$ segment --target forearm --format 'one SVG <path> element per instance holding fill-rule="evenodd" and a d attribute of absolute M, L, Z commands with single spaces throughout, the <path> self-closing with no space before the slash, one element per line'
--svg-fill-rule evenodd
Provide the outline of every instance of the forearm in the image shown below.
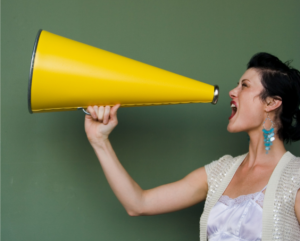
<path fill-rule="evenodd" d="M 178 181 L 147 190 L 143 190 L 130 176 L 121 164 L 118 159 L 108 139 L 106 139 L 100 143 L 92 145 L 103 169 L 105 175 L 113 191 L 130 216 L 153 215 L 176 211 L 193 205 L 205 199 L 207 191 L 207 185 L 206 181 L 207 177 L 204 168 L 199 168 L 188 175 L 184 178 Z"/>
<path fill-rule="evenodd" d="M 92 145 L 97 156 L 110 186 L 117 197 L 126 210 L 129 215 L 134 216 L 140 215 L 142 211 L 143 199 L 143 191 L 139 185 L 135 182 L 127 172 L 119 161 L 113 149 L 109 140 L 105 139 L 96 145 Z"/>

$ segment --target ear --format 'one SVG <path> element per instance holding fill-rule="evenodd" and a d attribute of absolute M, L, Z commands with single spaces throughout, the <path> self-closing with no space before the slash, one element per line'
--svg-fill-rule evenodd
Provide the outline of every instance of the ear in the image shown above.
<path fill-rule="evenodd" d="M 282 105 L 282 99 L 279 97 L 267 97 L 265 105 L 265 111 L 268 112 L 272 111 L 278 108 Z"/>

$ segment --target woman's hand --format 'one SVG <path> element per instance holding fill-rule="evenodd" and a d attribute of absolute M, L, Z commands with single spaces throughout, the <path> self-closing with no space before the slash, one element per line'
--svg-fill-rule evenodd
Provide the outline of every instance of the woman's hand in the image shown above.
<path fill-rule="evenodd" d="M 93 147 L 101 145 L 102 142 L 107 139 L 109 135 L 116 126 L 118 124 L 117 115 L 117 111 L 121 104 L 117 104 L 111 108 L 110 106 L 92 106 L 94 107 L 90 106 L 86 110 L 92 115 L 86 115 L 85 120 L 85 129 L 87 136 L 88 139 Z"/>

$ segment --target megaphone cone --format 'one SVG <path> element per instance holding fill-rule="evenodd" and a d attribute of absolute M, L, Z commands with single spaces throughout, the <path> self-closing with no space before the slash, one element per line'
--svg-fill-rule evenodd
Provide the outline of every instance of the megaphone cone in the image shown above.
<path fill-rule="evenodd" d="M 119 103 L 123 106 L 138 106 L 171 104 L 188 103 L 216 103 L 218 99 L 218 87 L 207 84 L 164 70 L 103 50 L 59 36 L 40 29 L 35 42 L 31 62 L 29 82 L 28 99 L 29 110 L 31 113 L 75 110 L 79 107 L 85 108 L 91 105 L 114 105 Z"/>

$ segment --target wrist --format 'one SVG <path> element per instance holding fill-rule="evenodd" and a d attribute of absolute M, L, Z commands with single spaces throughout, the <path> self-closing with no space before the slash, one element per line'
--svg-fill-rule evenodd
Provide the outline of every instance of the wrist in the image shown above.
<path fill-rule="evenodd" d="M 108 137 L 103 137 L 96 140 L 92 141 L 90 141 L 90 143 L 94 150 L 95 149 L 101 148 L 101 149 L 106 147 L 109 142 L 109 141 Z"/>

